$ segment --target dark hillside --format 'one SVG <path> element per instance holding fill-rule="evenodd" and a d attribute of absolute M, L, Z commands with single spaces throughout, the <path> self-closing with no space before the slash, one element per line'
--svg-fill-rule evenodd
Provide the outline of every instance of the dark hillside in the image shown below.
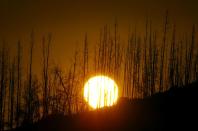
<path fill-rule="evenodd" d="M 58 115 L 50 116 L 40 121 L 33 125 L 25 126 L 17 129 L 14 131 L 25 131 L 29 130 L 42 131 L 52 131 L 81 130 L 95 130 L 93 131 L 100 130 L 135 130 L 139 131 L 146 130 L 144 131 L 151 130 L 194 130 L 198 130 L 197 126 L 198 122 L 198 106 L 198 83 L 196 82 L 185 87 L 179 88 L 171 88 L 168 92 L 160 93 L 156 94 L 151 97 L 146 98 L 142 100 L 129 100 L 125 98 L 121 98 L 116 106 L 109 108 L 102 109 L 95 111 L 86 112 L 81 114 L 74 115 L 71 117 L 67 117 L 62 115 Z"/>

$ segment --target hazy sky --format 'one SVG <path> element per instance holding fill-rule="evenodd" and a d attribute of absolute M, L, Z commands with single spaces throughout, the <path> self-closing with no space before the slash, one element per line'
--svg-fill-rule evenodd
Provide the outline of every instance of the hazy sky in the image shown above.
<path fill-rule="evenodd" d="M 51 32 L 53 36 L 53 52 L 54 60 L 64 66 L 68 64 L 76 46 L 80 45 L 83 41 L 85 32 L 87 32 L 90 44 L 94 44 L 98 37 L 99 31 L 105 24 L 113 24 L 116 18 L 118 21 L 121 37 L 125 37 L 127 33 L 129 25 L 132 27 L 135 25 L 140 27 L 144 25 L 146 15 L 151 17 L 153 21 L 159 24 L 162 24 L 164 13 L 168 9 L 170 14 L 171 20 L 178 24 L 178 28 L 186 27 L 186 25 L 198 24 L 198 0 L 103 0 L 39 0 L 0 0 L 0 42 L 2 45 L 2 39 L 5 39 L 11 48 L 15 49 L 17 41 L 20 39 L 25 49 L 29 43 L 30 39 L 29 38 L 31 30 L 34 30 L 37 43 L 36 47 L 36 52 L 40 52 L 41 42 L 42 36 L 48 34 L 46 33 Z M 40 56 L 39 53 L 35 53 L 35 60 Z"/>

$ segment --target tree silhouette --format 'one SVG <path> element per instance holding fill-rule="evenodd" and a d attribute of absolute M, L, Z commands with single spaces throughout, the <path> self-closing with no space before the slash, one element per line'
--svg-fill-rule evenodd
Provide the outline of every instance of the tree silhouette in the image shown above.
<path fill-rule="evenodd" d="M 41 76 L 35 75 L 33 62 L 36 44 L 33 30 L 31 33 L 28 54 L 28 68 L 24 68 L 24 59 L 25 52 L 20 41 L 18 40 L 16 54 L 12 57 L 14 52 L 11 52 L 7 46 L 7 44 L 4 40 L 0 49 L 0 130 L 11 129 L 18 127 L 23 124 L 30 124 L 50 115 L 59 114 L 70 115 L 81 112 L 86 111 L 90 109 L 84 100 L 83 95 L 83 88 L 84 84 L 89 77 L 97 74 L 106 75 L 114 79 L 121 89 L 120 90 L 119 97 L 127 97 L 131 99 L 139 98 L 141 99 L 154 94 L 158 92 L 162 92 L 172 88 L 182 87 L 198 80 L 198 57 L 196 33 L 196 29 L 193 25 L 191 32 L 188 34 L 184 34 L 184 37 L 179 37 L 176 24 L 171 25 L 167 11 L 163 25 L 163 31 L 157 30 L 151 20 L 147 18 L 146 20 L 144 32 L 138 33 L 138 28 L 130 29 L 126 45 L 123 41 L 122 38 L 119 34 L 118 27 L 118 23 L 116 20 L 112 30 L 107 24 L 100 32 L 99 39 L 92 48 L 88 41 L 88 35 L 85 34 L 81 50 L 76 50 L 73 57 L 71 64 L 67 70 L 61 68 L 58 62 L 54 65 L 50 65 L 51 57 L 52 36 L 50 34 L 42 39 L 41 54 L 42 52 L 42 67 Z"/>

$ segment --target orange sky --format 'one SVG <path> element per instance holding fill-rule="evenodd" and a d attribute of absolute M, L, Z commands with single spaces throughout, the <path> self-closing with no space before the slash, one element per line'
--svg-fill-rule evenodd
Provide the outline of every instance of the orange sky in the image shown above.
<path fill-rule="evenodd" d="M 171 20 L 177 23 L 179 29 L 182 29 L 192 25 L 192 23 L 198 24 L 198 7 L 197 9 L 198 1 L 196 0 L 108 0 L 58 0 L 19 0 L 15 1 L 7 0 L 0 0 L 0 46 L 2 43 L 2 39 L 5 39 L 12 50 L 16 50 L 16 42 L 20 39 L 24 47 L 24 52 L 27 52 L 27 48 L 30 40 L 29 36 L 32 29 L 34 29 L 37 44 L 35 48 L 36 52 L 34 55 L 35 67 L 37 70 L 41 62 L 40 60 L 41 44 L 42 35 L 46 35 L 48 32 L 52 32 L 53 40 L 52 49 L 53 47 L 53 61 L 60 64 L 62 66 L 67 66 L 72 56 L 75 48 L 80 46 L 83 41 L 86 31 L 88 35 L 88 40 L 91 45 L 95 44 L 99 36 L 99 30 L 106 24 L 113 25 L 115 18 L 118 20 L 119 29 L 121 38 L 125 39 L 129 29 L 129 25 L 132 29 L 136 26 L 141 29 L 144 25 L 146 15 L 150 16 L 156 25 L 161 26 L 166 9 L 169 9 Z"/>

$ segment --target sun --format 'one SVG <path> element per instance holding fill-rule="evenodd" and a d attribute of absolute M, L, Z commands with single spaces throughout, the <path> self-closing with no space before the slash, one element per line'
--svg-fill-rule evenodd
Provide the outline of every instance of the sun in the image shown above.
<path fill-rule="evenodd" d="M 114 80 L 113 80 L 110 78 L 109 77 L 100 75 L 101 76 L 96 76 L 92 77 L 85 83 L 84 88 L 84 98 L 87 103 L 93 108 L 95 109 L 97 108 L 101 108 L 107 106 L 111 106 L 115 104 L 118 98 L 118 87 Z"/>

